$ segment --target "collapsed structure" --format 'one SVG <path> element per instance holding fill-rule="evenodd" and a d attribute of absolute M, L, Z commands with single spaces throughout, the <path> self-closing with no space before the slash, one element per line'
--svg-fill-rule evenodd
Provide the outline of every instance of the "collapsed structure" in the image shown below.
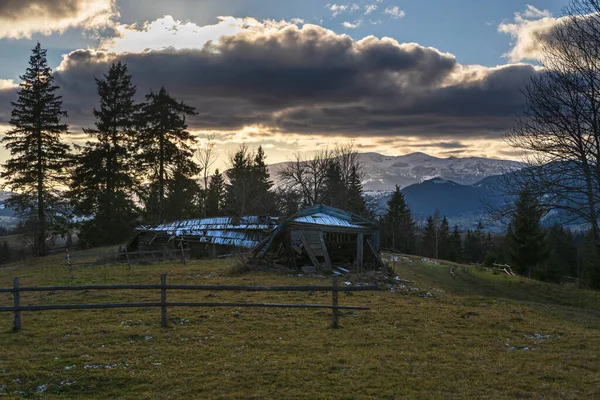
<path fill-rule="evenodd" d="M 228 217 L 208 218 L 173 222 L 156 226 L 138 228 L 136 235 L 127 247 L 128 251 L 133 251 L 161 247 L 189 247 L 194 257 L 216 257 L 220 255 L 244 252 L 249 252 L 255 261 L 271 261 L 293 268 L 311 266 L 318 270 L 330 270 L 341 267 L 361 271 L 367 269 L 377 269 L 384 266 L 379 256 L 380 238 L 377 224 L 365 218 L 346 211 L 323 205 L 317 205 L 300 211 L 289 218 L 281 218 L 266 216 Z"/>

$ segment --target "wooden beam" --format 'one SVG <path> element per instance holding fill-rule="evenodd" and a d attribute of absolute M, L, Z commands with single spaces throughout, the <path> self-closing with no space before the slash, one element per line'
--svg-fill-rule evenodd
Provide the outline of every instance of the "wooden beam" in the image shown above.
<path fill-rule="evenodd" d="M 381 268 L 385 270 L 386 266 L 382 260 L 380 256 L 375 249 L 371 241 L 372 240 L 367 239 L 367 244 Z"/>
<path fill-rule="evenodd" d="M 364 240 L 364 234 L 362 233 L 358 233 L 357 236 L 357 244 L 356 263 L 358 272 L 361 272 L 363 268 L 364 252 L 364 248 L 363 244 Z"/>
<path fill-rule="evenodd" d="M 323 236 L 323 232 L 321 230 L 319 233 L 319 237 L 323 254 L 325 259 L 326 265 L 329 270 L 332 270 L 332 266 L 330 258 L 328 252 Z"/>
<path fill-rule="evenodd" d="M 315 267 L 316 268 L 320 268 L 320 265 L 315 255 L 305 237 L 302 232 L 303 231 L 298 231 L 298 235 L 299 235 L 302 242 L 305 250 L 311 260 L 311 261 Z"/>

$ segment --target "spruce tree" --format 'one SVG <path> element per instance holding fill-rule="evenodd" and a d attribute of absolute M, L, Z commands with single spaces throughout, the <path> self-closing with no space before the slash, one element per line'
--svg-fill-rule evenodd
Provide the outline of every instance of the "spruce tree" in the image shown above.
<path fill-rule="evenodd" d="M 322 197 L 322 203 L 326 205 L 343 209 L 347 209 L 348 196 L 347 189 L 342 177 L 342 172 L 340 164 L 335 160 L 330 160 L 330 161 L 325 172 L 325 180 Z"/>
<path fill-rule="evenodd" d="M 347 188 L 348 197 L 347 200 L 347 210 L 356 214 L 364 216 L 368 216 L 368 212 L 365 200 L 363 196 L 363 188 L 361 180 L 357 168 L 354 164 L 351 168 L 350 174 L 348 179 Z"/>
<path fill-rule="evenodd" d="M 208 186 L 207 201 L 207 210 L 206 215 L 209 217 L 214 217 L 221 216 L 223 213 L 225 193 L 225 184 L 221 173 L 216 169 L 214 174 L 211 178 Z"/>
<path fill-rule="evenodd" d="M 250 207 L 247 213 L 259 215 L 264 215 L 276 213 L 276 207 L 274 194 L 272 191 L 273 183 L 270 179 L 270 175 L 266 163 L 266 156 L 262 147 L 263 146 L 259 146 L 253 160 L 252 169 L 252 174 L 251 178 L 253 185 Z"/>
<path fill-rule="evenodd" d="M 46 240 L 48 236 L 62 230 L 66 224 L 65 212 L 59 188 L 67 183 L 65 170 L 69 155 L 69 146 L 61 141 L 60 135 L 67 133 L 68 126 L 61 120 L 68 115 L 62 108 L 62 98 L 55 93 L 59 88 L 54 83 L 54 78 L 47 62 L 46 52 L 38 42 L 32 53 L 27 70 L 22 76 L 17 101 L 10 103 L 13 107 L 10 122 L 12 129 L 7 132 L 2 140 L 11 157 L 3 166 L 4 170 L 0 176 L 5 180 L 5 185 L 12 191 L 18 193 L 7 200 L 7 205 L 14 208 L 21 217 L 33 222 L 34 254 L 41 256 L 46 255 Z"/>
<path fill-rule="evenodd" d="M 194 108 L 176 100 L 163 87 L 157 92 L 151 92 L 145 96 L 146 101 L 141 107 L 140 119 L 141 123 L 141 134 L 137 143 L 138 147 L 140 164 L 147 175 L 156 186 L 156 202 L 152 216 L 152 222 L 163 222 L 166 217 L 166 194 L 168 182 L 174 175 L 175 170 L 189 178 L 201 171 L 193 161 L 192 157 L 194 152 L 192 146 L 197 141 L 187 130 L 186 117 L 197 115 Z"/>
<path fill-rule="evenodd" d="M 253 178 L 253 157 L 245 143 L 239 147 L 237 152 L 233 154 L 230 160 L 230 166 L 226 173 L 228 180 L 226 187 L 225 207 L 227 212 L 239 217 L 246 215 L 249 211 L 251 202 L 253 198 L 254 185 Z"/>
<path fill-rule="evenodd" d="M 457 262 L 461 261 L 463 257 L 462 252 L 463 254 L 462 247 L 462 241 L 460 233 L 457 225 L 455 225 L 449 239 L 448 260 L 452 261 Z"/>
<path fill-rule="evenodd" d="M 177 168 L 173 171 L 171 179 L 168 181 L 164 212 L 166 221 L 171 221 L 197 218 L 203 214 L 203 202 L 201 189 L 199 184 L 193 179 L 189 177 Z"/>
<path fill-rule="evenodd" d="M 390 247 L 405 253 L 410 253 L 414 251 L 415 234 L 414 223 L 411 212 L 406 203 L 404 196 L 400 190 L 398 185 L 387 204 L 387 211 L 382 220 L 382 242 L 385 247 Z"/>
<path fill-rule="evenodd" d="M 448 221 L 445 215 L 442 219 L 438 232 L 438 258 L 448 260 L 450 256 L 450 229 Z"/>
<path fill-rule="evenodd" d="M 136 224 L 137 208 L 134 201 L 136 188 L 140 185 L 135 165 L 134 145 L 136 138 L 136 121 L 135 117 L 138 107 L 133 100 L 137 89 L 132 83 L 125 63 L 113 63 L 102 79 L 96 79 L 97 91 L 99 98 L 99 108 L 93 110 L 96 118 L 95 128 L 83 130 L 95 140 L 86 142 L 79 154 L 75 156 L 75 164 L 70 185 L 70 195 L 77 213 L 92 218 L 81 225 L 81 239 L 90 246 L 120 243 L 129 237 Z"/>
<path fill-rule="evenodd" d="M 433 216 L 429 216 L 427 219 L 426 225 L 423 232 L 423 240 L 422 251 L 424 256 L 431 257 L 435 257 L 436 255 L 437 229 L 434 220 Z"/>
<path fill-rule="evenodd" d="M 547 250 L 545 240 L 545 234 L 541 227 L 540 222 L 543 213 L 535 196 L 529 190 L 525 189 L 520 192 L 519 197 L 515 205 L 516 207 L 510 223 L 510 228 L 507 236 L 509 247 L 509 255 L 512 265 L 519 274 L 526 274 L 530 277 L 536 275 L 537 269 L 545 262 L 547 255 Z"/>

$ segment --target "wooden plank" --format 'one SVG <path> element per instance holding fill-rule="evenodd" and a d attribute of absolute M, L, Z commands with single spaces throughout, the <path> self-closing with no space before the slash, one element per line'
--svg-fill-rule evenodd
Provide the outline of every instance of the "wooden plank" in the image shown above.
<path fill-rule="evenodd" d="M 307 242 L 305 237 L 304 236 L 302 231 L 299 231 L 299 236 L 303 244 L 304 248 L 312 262 L 316 269 L 320 267 L 320 265 L 314 253 Z"/>
<path fill-rule="evenodd" d="M 359 273 L 360 272 L 361 272 L 363 268 L 364 256 L 364 250 L 363 246 L 364 240 L 364 234 L 360 232 L 357 236 L 357 246 L 356 261 L 356 265 Z"/>
<path fill-rule="evenodd" d="M 44 311 L 48 310 L 97 309 L 134 308 L 161 307 L 164 304 L 160 302 L 145 302 L 143 303 L 118 303 L 96 304 L 62 304 L 44 305 L 22 306 L 17 309 L 17 311 Z M 333 305 L 323 304 L 296 304 L 274 303 L 259 303 L 237 302 L 227 303 L 223 302 L 213 303 L 173 302 L 166 302 L 165 307 L 248 307 L 301 308 L 320 308 L 331 309 Z M 338 305 L 336 309 L 350 309 L 367 310 L 371 308 L 364 306 L 344 306 Z M 14 307 L 0 307 L 0 312 L 15 312 Z"/>
<path fill-rule="evenodd" d="M 320 232 L 319 237 L 321 245 L 323 255 L 324 255 L 327 268 L 330 270 L 332 270 L 332 266 L 330 258 L 328 252 L 323 236 L 323 232 Z"/>
<path fill-rule="evenodd" d="M 369 249 L 370 249 L 376 260 L 382 269 L 385 269 L 386 267 L 380 256 L 376 251 L 372 243 L 368 238 L 367 241 L 366 240 Z"/>
<path fill-rule="evenodd" d="M 167 274 L 161 274 L 160 281 L 161 279 L 161 327 L 163 328 L 167 328 L 168 326 L 167 313 L 167 287 L 166 289 L 167 281 Z"/>
<path fill-rule="evenodd" d="M 332 291 L 332 326 L 335 330 L 339 328 L 338 315 L 338 310 L 339 308 L 338 301 L 337 280 L 337 276 L 334 274 L 332 277 L 332 287 L 334 288 Z"/>
<path fill-rule="evenodd" d="M 21 313 L 19 309 L 20 307 L 20 296 L 19 287 L 20 285 L 18 276 L 13 279 L 13 290 L 14 288 L 13 296 L 14 318 L 13 330 L 16 332 L 21 329 Z"/>

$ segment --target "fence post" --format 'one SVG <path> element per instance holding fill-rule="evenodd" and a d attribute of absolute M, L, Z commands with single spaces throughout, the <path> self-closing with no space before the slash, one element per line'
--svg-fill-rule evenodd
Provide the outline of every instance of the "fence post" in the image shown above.
<path fill-rule="evenodd" d="M 127 248 L 127 246 L 124 246 L 125 256 L 126 254 L 126 260 L 128 267 L 129 270 L 131 268 L 129 256 Z"/>
<path fill-rule="evenodd" d="M 13 331 L 18 332 L 21 328 L 21 311 L 19 310 L 20 306 L 20 296 L 19 287 L 20 285 L 18 276 L 13 279 L 13 290 L 14 288 L 13 296 L 14 318 L 14 322 Z"/>
<path fill-rule="evenodd" d="M 183 244 L 183 240 L 181 241 L 180 242 L 181 252 L 182 258 L 184 265 L 187 265 L 187 262 L 185 256 L 184 248 Z"/>
<path fill-rule="evenodd" d="M 161 327 L 164 328 L 168 328 L 167 313 L 167 291 L 166 286 L 167 278 L 167 274 L 161 274 Z"/>
<path fill-rule="evenodd" d="M 337 276 L 333 273 L 332 280 L 332 328 L 337 329 L 339 328 L 338 319 L 338 301 L 337 280 Z"/>

